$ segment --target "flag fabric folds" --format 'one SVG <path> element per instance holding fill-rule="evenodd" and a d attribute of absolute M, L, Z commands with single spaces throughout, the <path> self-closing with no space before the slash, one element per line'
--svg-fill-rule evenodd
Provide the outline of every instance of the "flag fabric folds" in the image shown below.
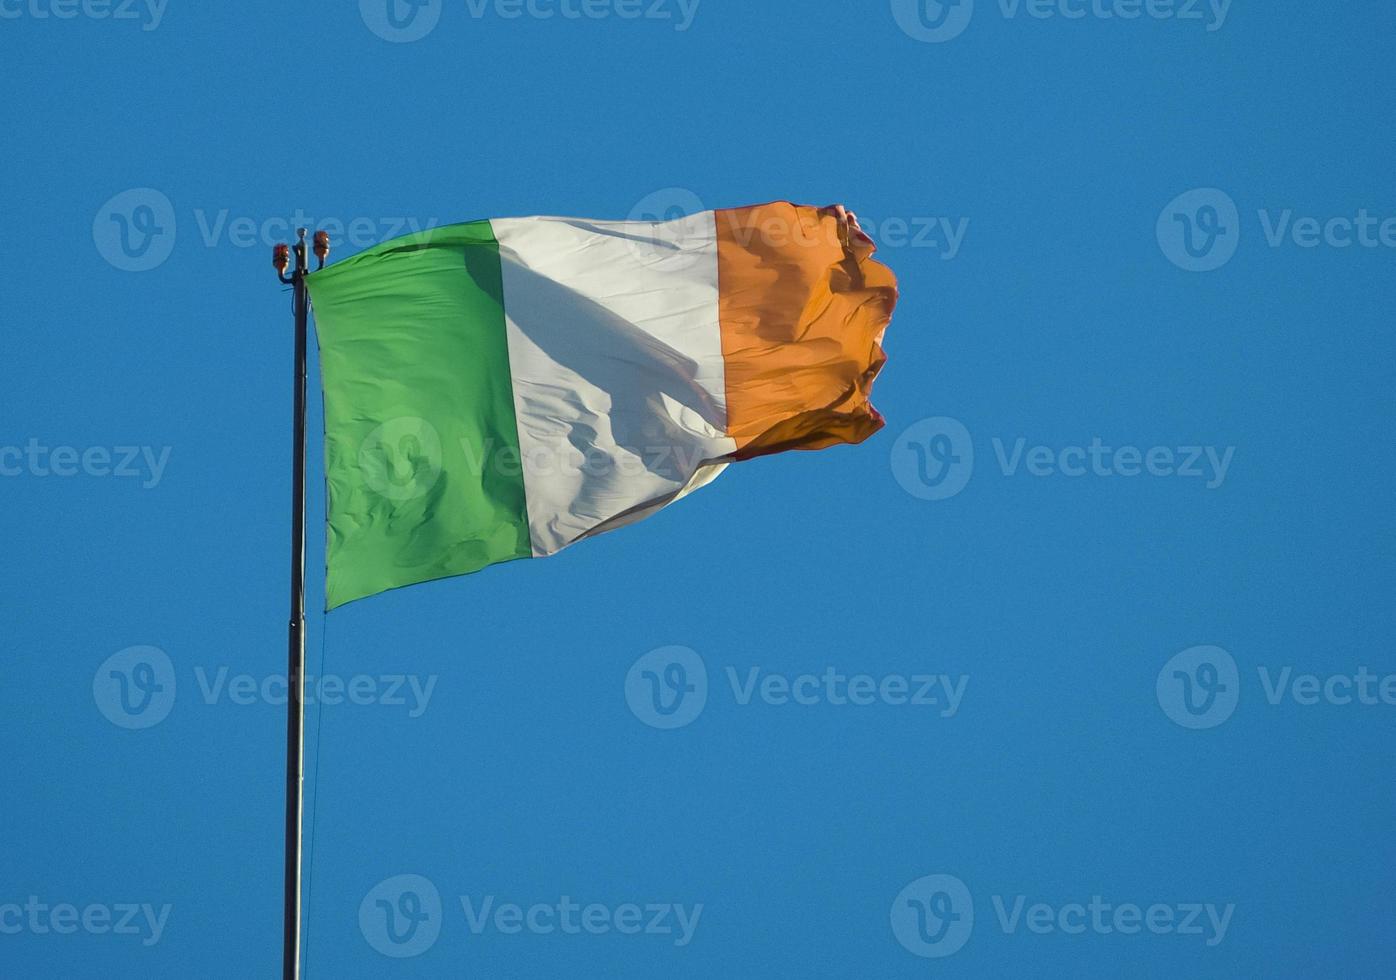
<path fill-rule="evenodd" d="M 616 222 L 544 217 L 482 221 L 432 229 L 383 244 L 308 275 L 321 358 L 328 495 L 327 608 L 397 587 L 470 572 L 500 561 L 553 554 L 577 540 L 634 522 L 714 479 L 731 462 L 765 454 L 863 441 L 884 424 L 868 398 L 883 359 L 881 340 L 897 299 L 895 276 L 871 257 L 875 247 L 841 209 L 776 204 L 708 212 L 664 222 Z"/>

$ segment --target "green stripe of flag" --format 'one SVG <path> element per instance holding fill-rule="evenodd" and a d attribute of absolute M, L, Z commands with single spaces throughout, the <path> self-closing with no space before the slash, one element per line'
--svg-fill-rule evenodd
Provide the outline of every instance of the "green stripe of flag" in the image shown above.
<path fill-rule="evenodd" d="M 330 497 L 326 584 L 328 609 L 388 589 L 474 571 L 494 563 L 531 555 L 523 478 L 520 469 L 485 464 L 519 448 L 508 353 L 499 247 L 488 220 L 433 229 L 389 242 L 308 276 L 319 342 L 324 395 L 327 484 Z"/>

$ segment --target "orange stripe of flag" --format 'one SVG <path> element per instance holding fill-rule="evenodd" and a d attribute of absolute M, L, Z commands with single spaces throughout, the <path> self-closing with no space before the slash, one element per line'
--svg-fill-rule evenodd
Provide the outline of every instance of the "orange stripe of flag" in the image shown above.
<path fill-rule="evenodd" d="M 883 418 L 869 402 L 873 382 L 886 359 L 880 343 L 897 301 L 897 280 L 890 269 L 871 258 L 875 248 L 870 239 L 832 208 L 820 209 L 783 203 L 716 211 L 721 342 L 725 362 L 728 433 L 737 443 L 739 459 L 794 449 L 817 449 L 839 443 L 859 443 L 883 427 Z"/>

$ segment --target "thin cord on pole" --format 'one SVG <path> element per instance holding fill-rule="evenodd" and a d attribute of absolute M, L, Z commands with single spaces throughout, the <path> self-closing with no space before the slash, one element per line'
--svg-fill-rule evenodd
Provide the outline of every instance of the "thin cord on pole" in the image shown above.
<path fill-rule="evenodd" d="M 318 813 L 319 775 L 323 743 L 321 738 L 325 705 L 321 698 L 316 707 L 315 759 L 311 785 L 311 814 L 308 846 L 306 895 L 304 916 L 303 965 L 303 975 L 308 976 L 312 948 L 311 939 L 313 899 L 315 841 Z M 319 663 L 316 676 L 323 682 L 329 615 L 322 612 Z"/>

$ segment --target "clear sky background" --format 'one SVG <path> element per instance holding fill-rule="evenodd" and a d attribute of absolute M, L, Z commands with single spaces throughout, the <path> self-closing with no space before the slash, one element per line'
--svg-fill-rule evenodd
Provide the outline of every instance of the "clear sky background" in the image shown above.
<path fill-rule="evenodd" d="M 238 2 L 94 7 L 54 0 L 0 0 L 0 365 L 1 615 L 0 976 L 271 978 L 280 962 L 285 623 L 292 323 L 268 256 L 302 209 L 311 228 L 337 220 L 338 257 L 417 224 L 536 213 L 619 219 L 782 199 L 858 210 L 903 285 L 876 400 L 890 424 L 866 445 L 752 461 L 658 517 L 543 561 L 521 562 L 360 602 L 310 624 L 310 668 L 360 692 L 309 713 L 307 977 L 681 978 L 1377 976 L 1393 959 L 1394 680 L 1392 456 L 1395 216 L 1391 5 L 1192 0 L 938 3 L 650 1 L 502 5 L 442 0 L 389 21 L 387 4 Z M 664 730 L 627 674 L 643 658 L 662 677 L 678 661 L 699 681 L 680 728 Z M 792 680 L 829 671 L 884 682 L 864 705 L 807 683 L 808 705 L 742 692 L 752 672 Z M 321 591 L 320 443 L 311 438 L 311 594 Z M 898 703 L 921 675 L 935 675 L 937 704 Z"/>

